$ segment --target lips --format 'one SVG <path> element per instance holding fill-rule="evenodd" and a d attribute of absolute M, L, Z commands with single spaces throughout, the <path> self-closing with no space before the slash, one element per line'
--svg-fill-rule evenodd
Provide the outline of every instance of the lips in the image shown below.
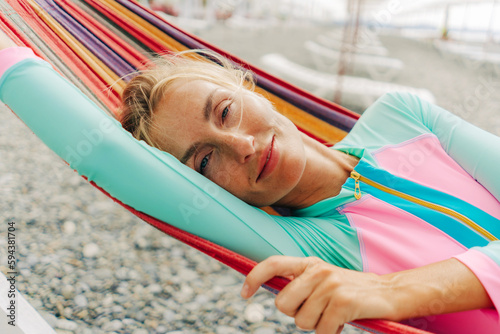
<path fill-rule="evenodd" d="M 273 136 L 272 140 L 266 148 L 262 153 L 259 159 L 259 174 L 255 182 L 257 182 L 265 178 L 273 171 L 276 166 L 279 159 L 279 154 L 277 148 L 275 144 L 275 137 Z"/>

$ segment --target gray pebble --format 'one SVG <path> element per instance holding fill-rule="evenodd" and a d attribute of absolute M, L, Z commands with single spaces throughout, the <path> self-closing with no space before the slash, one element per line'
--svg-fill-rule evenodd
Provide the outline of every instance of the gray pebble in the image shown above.
<path fill-rule="evenodd" d="M 138 279 L 142 278 L 141 274 L 140 274 L 135 270 L 130 270 L 128 273 L 128 275 L 129 279 L 134 280 L 140 280 Z"/>
<path fill-rule="evenodd" d="M 163 291 L 162 287 L 158 284 L 152 284 L 147 287 L 147 289 L 153 294 L 158 294 L 162 292 Z"/>
<path fill-rule="evenodd" d="M 74 297 L 75 295 L 75 290 L 73 286 L 71 285 L 64 285 L 61 289 L 61 293 L 66 299 L 70 299 Z"/>
<path fill-rule="evenodd" d="M 64 308 L 63 313 L 62 313 L 65 318 L 72 318 L 73 310 L 73 309 L 69 307 L 65 307 L 67 308 Z"/>
<path fill-rule="evenodd" d="M 197 294 L 194 300 L 195 302 L 196 303 L 200 305 L 204 305 L 211 302 L 210 297 L 204 294 Z"/>
<path fill-rule="evenodd" d="M 78 324 L 76 322 L 65 319 L 58 319 L 55 326 L 57 328 L 69 331 L 74 331 L 78 328 Z"/>
<path fill-rule="evenodd" d="M 115 313 L 120 313 L 124 311 L 124 308 L 120 305 L 114 305 L 112 308 L 112 312 Z"/>
<path fill-rule="evenodd" d="M 124 280 L 128 279 L 128 269 L 124 267 L 119 267 L 115 272 L 115 277 L 119 280 Z"/>
<path fill-rule="evenodd" d="M 93 258 L 97 256 L 99 254 L 100 250 L 99 246 L 97 244 L 93 243 L 89 243 L 84 246 L 82 252 L 84 257 L 89 258 Z"/>
<path fill-rule="evenodd" d="M 137 323 L 136 322 L 134 319 L 129 318 L 125 318 L 121 320 L 123 321 L 122 322 L 124 326 L 128 327 Z"/>
<path fill-rule="evenodd" d="M 72 221 L 65 221 L 62 229 L 64 234 L 68 235 L 72 235 L 75 233 L 76 229 L 76 224 Z"/>
<path fill-rule="evenodd" d="M 109 295 L 106 295 L 102 301 L 102 306 L 107 307 L 111 306 L 112 304 L 113 306 L 114 299 L 113 301 L 113 296 L 111 294 L 107 294 Z"/>
<path fill-rule="evenodd" d="M 76 334 L 96 334 L 89 328 L 85 328 L 79 327 L 76 332 Z"/>
<path fill-rule="evenodd" d="M 115 319 L 103 325 L 102 328 L 105 331 L 118 331 L 122 329 L 123 325 L 121 321 Z"/>
<path fill-rule="evenodd" d="M 275 334 L 276 332 L 273 328 L 269 327 L 262 327 L 253 331 L 252 334 Z"/>
<path fill-rule="evenodd" d="M 110 269 L 106 268 L 100 268 L 102 269 L 95 270 L 93 273 L 98 279 L 103 280 L 109 279 L 113 278 L 113 273 Z"/>
<path fill-rule="evenodd" d="M 140 311 L 136 313 L 134 318 L 139 322 L 143 322 L 146 318 L 145 314 L 141 311 Z"/>
<path fill-rule="evenodd" d="M 162 334 L 167 333 L 167 328 L 165 326 L 161 325 L 159 325 L 156 329 L 156 333 L 158 334 Z"/>
<path fill-rule="evenodd" d="M 170 310 L 165 310 L 167 311 L 163 312 L 163 321 L 165 321 L 167 323 L 174 321 L 176 318 L 176 313 L 174 311 Z"/>
<path fill-rule="evenodd" d="M 230 286 L 239 283 L 236 278 L 232 275 L 224 275 L 219 277 L 215 280 L 214 284 L 220 286 Z"/>
<path fill-rule="evenodd" d="M 134 334 L 149 334 L 147 330 L 143 329 L 136 329 L 131 333 Z"/>
<path fill-rule="evenodd" d="M 225 326 L 218 326 L 216 329 L 216 334 L 235 334 L 236 332 L 236 331 L 233 327 Z"/>
<path fill-rule="evenodd" d="M 179 277 L 181 277 L 183 281 L 191 281 L 199 278 L 199 277 L 198 273 L 193 270 L 185 268 L 182 268 L 178 273 Z"/>
<path fill-rule="evenodd" d="M 80 294 L 80 295 L 75 296 L 74 301 L 76 306 L 83 308 L 87 307 L 88 303 L 88 301 L 86 297 L 85 296 Z"/>
<path fill-rule="evenodd" d="M 250 323 L 259 323 L 263 321 L 264 319 L 264 308 L 261 304 L 253 303 L 247 306 L 244 311 L 244 319 Z"/>
<path fill-rule="evenodd" d="M 152 243 L 150 239 L 145 237 L 142 237 L 135 239 L 135 244 L 137 248 L 142 249 L 149 249 L 152 247 Z"/>

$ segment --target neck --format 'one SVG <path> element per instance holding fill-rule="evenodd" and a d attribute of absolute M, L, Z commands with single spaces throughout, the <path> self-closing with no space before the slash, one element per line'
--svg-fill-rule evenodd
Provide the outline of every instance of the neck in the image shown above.
<path fill-rule="evenodd" d="M 339 151 L 329 148 L 304 134 L 303 139 L 306 155 L 306 164 L 304 172 L 297 186 L 289 193 L 275 204 L 279 206 L 288 207 L 298 209 L 310 206 L 324 199 L 339 195 L 342 186 L 358 162 L 358 158 L 351 156 Z"/>

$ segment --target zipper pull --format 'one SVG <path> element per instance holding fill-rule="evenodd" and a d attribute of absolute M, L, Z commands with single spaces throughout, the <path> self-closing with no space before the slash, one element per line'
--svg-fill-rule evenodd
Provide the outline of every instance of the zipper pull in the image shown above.
<path fill-rule="evenodd" d="M 357 172 L 353 170 L 349 176 L 355 180 L 355 186 L 354 195 L 356 199 L 357 200 L 358 200 L 362 197 L 360 188 L 359 184 L 360 174 Z"/>

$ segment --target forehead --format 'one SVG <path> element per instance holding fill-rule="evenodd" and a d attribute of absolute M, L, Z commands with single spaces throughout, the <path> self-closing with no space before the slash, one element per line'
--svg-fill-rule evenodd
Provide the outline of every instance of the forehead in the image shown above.
<path fill-rule="evenodd" d="M 205 121 L 203 112 L 208 98 L 215 91 L 223 88 L 219 85 L 203 80 L 177 80 L 168 87 L 165 91 L 153 114 L 151 127 L 151 135 L 153 140 L 164 150 L 170 153 L 179 159 L 184 152 L 197 138 L 202 130 Z"/>

